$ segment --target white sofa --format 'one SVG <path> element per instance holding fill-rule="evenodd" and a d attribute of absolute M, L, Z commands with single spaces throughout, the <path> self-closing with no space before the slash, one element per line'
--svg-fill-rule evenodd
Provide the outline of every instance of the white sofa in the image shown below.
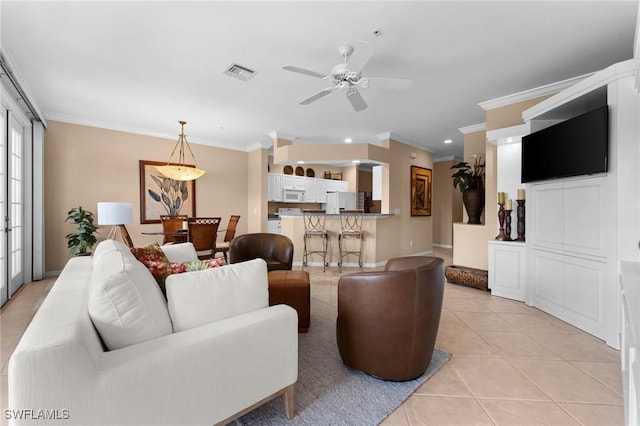
<path fill-rule="evenodd" d="M 98 264 L 96 259 L 108 251 L 112 259 L 119 259 L 124 269 L 133 268 L 140 275 L 139 264 L 124 245 L 113 242 L 102 242 L 92 257 L 77 257 L 69 261 L 21 339 L 10 360 L 9 369 L 9 411 L 3 413 L 9 420 L 9 424 L 109 425 L 214 424 L 227 422 L 272 398 L 283 395 L 288 416 L 293 416 L 293 384 L 297 379 L 297 315 L 294 309 L 284 305 L 268 307 L 268 293 L 260 289 L 254 299 L 260 299 L 261 308 L 177 332 L 173 332 L 114 350 L 108 350 L 97 331 L 88 310 L 90 294 L 96 291 L 96 275 L 110 274 L 106 268 L 118 269 L 117 263 Z M 205 274 L 229 273 L 234 264 L 213 270 L 192 272 L 171 276 L 166 282 L 171 305 L 171 284 L 173 277 L 181 286 L 190 281 L 204 283 Z M 143 304 L 157 296 L 147 285 L 144 290 L 152 293 L 141 300 Z M 200 299 L 200 310 L 208 301 Z M 162 302 L 166 305 L 164 297 L 159 292 Z M 120 302 L 128 303 L 133 297 Z M 188 317 L 193 316 L 187 307 Z"/>

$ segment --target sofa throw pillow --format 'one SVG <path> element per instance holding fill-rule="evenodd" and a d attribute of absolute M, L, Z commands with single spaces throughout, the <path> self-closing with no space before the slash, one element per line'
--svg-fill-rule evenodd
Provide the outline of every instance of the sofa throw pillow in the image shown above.
<path fill-rule="evenodd" d="M 170 262 L 160 246 L 152 245 L 151 246 L 136 248 L 135 247 L 130 249 L 132 253 L 136 259 L 144 264 L 148 262 Z"/>
<path fill-rule="evenodd" d="M 223 259 L 210 259 L 208 260 L 203 260 L 184 262 L 180 263 L 159 261 L 147 261 L 145 264 L 157 282 L 166 298 L 166 279 L 169 275 L 187 272 L 198 271 L 222 266 L 224 264 Z"/>
<path fill-rule="evenodd" d="M 185 330 L 226 318 L 268 307 L 268 275 L 266 263 L 262 258 L 195 272 L 189 272 L 169 276 L 166 281 L 168 308 L 173 324 L 174 332 Z"/>
<path fill-rule="evenodd" d="M 176 263 L 180 263 L 198 260 L 198 256 L 194 246 L 190 241 L 185 243 L 171 244 L 160 246 L 167 258 L 169 262 Z"/>
<path fill-rule="evenodd" d="M 114 350 L 172 333 L 172 327 L 166 302 L 154 279 L 147 268 L 134 258 L 128 247 L 113 241 L 114 249 L 105 253 L 94 266 L 91 277 L 88 305 L 88 311 L 93 323 L 109 351 Z"/>

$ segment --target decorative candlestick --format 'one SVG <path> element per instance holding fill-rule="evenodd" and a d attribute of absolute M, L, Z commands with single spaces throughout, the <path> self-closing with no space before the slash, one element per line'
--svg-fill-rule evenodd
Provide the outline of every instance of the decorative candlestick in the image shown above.
<path fill-rule="evenodd" d="M 516 241 L 525 242 L 525 199 L 518 199 L 517 202 L 517 236 Z"/>
<path fill-rule="evenodd" d="M 506 209 L 504 210 L 505 214 L 505 224 L 504 231 L 505 235 L 504 237 L 504 241 L 511 241 L 511 214 L 512 210 L 510 209 L 508 210 Z"/>
<path fill-rule="evenodd" d="M 505 217 L 504 202 L 500 203 L 501 202 L 498 203 L 499 207 L 498 216 L 500 228 L 499 226 L 499 232 L 498 236 L 496 236 L 495 240 L 501 240 L 501 241 L 505 240 L 505 232 L 504 225 Z"/>

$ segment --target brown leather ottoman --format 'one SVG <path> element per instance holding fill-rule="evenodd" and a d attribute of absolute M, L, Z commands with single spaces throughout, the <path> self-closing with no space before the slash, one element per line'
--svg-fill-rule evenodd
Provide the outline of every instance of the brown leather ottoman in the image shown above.
<path fill-rule="evenodd" d="M 310 285 L 308 272 L 299 270 L 274 270 L 268 272 L 269 292 L 269 305 L 286 304 L 296 309 L 298 316 L 298 332 L 307 332 L 310 324 Z"/>

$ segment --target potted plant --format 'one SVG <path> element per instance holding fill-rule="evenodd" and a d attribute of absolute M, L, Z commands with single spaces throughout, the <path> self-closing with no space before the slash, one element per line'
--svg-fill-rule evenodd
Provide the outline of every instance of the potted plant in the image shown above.
<path fill-rule="evenodd" d="M 68 215 L 65 222 L 70 222 L 77 225 L 75 232 L 66 235 L 67 245 L 72 255 L 83 256 L 90 255 L 90 249 L 96 244 L 97 240 L 94 234 L 97 232 L 98 228 L 94 223 L 93 214 L 92 212 L 85 210 L 81 207 L 73 208 L 68 211 Z"/>
<path fill-rule="evenodd" d="M 457 170 L 452 176 L 454 187 L 458 187 L 462 194 L 463 198 L 463 202 L 469 218 L 468 224 L 482 224 L 480 220 L 485 203 L 484 181 L 485 171 L 485 165 L 482 154 L 478 153 L 471 156 L 472 164 L 462 161 L 450 167 Z"/>

